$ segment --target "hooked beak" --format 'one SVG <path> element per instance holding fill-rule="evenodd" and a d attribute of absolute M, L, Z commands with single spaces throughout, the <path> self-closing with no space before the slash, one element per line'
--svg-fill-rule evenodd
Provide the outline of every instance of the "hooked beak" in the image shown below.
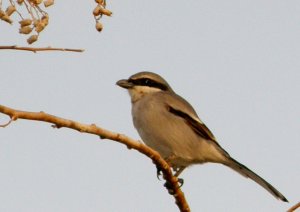
<path fill-rule="evenodd" d="M 130 82 L 127 81 L 129 80 L 123 79 L 118 81 L 117 80 L 116 84 L 121 87 L 127 89 L 134 87 L 132 86 L 134 85 Z"/>

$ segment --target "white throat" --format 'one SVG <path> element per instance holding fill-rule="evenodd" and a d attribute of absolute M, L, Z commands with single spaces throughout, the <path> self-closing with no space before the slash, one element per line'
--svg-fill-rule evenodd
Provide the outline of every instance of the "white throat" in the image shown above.
<path fill-rule="evenodd" d="M 131 98 L 131 102 L 133 103 L 139 100 L 145 95 L 156 92 L 160 92 L 161 90 L 162 89 L 152 87 L 142 86 L 135 86 L 132 88 L 128 89 L 129 94 Z"/>

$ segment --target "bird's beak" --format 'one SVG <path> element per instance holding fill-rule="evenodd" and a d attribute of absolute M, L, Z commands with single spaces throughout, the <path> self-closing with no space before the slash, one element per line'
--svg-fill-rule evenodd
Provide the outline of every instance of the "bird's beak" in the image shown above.
<path fill-rule="evenodd" d="M 127 81 L 129 80 L 123 79 L 118 81 L 117 80 L 116 84 L 121 87 L 127 89 L 134 87 L 132 86 L 134 85 L 130 82 Z"/>

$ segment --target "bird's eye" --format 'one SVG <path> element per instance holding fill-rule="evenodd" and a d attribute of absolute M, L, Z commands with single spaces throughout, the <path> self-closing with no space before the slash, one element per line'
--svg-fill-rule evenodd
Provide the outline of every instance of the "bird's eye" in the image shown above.
<path fill-rule="evenodd" d="M 150 80 L 148 79 L 144 79 L 144 84 L 146 85 L 150 84 Z"/>

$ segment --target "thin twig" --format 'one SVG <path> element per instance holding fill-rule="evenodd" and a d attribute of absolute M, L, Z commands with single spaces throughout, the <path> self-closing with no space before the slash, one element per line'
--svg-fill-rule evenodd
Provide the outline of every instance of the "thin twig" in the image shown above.
<path fill-rule="evenodd" d="M 121 134 L 112 132 L 102 128 L 98 127 L 94 124 L 89 125 L 51 115 L 44 112 L 30 112 L 17 110 L 1 105 L 0 106 L 0 112 L 9 116 L 13 122 L 18 119 L 22 119 L 39 121 L 51 123 L 57 128 L 60 128 L 64 127 L 76 130 L 80 132 L 92 134 L 99 136 L 102 138 L 113 140 L 126 145 L 130 149 L 134 149 L 152 159 L 153 163 L 160 169 L 162 170 L 165 179 L 170 186 L 168 187 L 174 192 L 173 196 L 180 211 L 185 212 L 190 212 L 189 206 L 178 184 L 178 178 L 174 177 L 170 168 L 168 164 L 159 154 L 159 153 L 147 146 L 131 138 Z"/>
<path fill-rule="evenodd" d="M 26 1 L 23 1 L 24 4 L 27 10 L 27 11 L 31 16 L 34 21 L 35 18 L 32 13 L 31 8 L 31 4 L 29 9 L 28 3 L 29 5 L 30 3 L 31 2 L 27 3 Z"/>
<path fill-rule="evenodd" d="M 48 15 L 48 13 L 42 10 L 38 5 L 35 6 L 36 10 L 38 10 L 36 11 L 37 14 L 38 15 L 38 12 L 40 12 L 42 15 Z M 37 11 L 39 11 L 37 12 Z"/>
<path fill-rule="evenodd" d="M 15 45 L 11 45 L 13 46 L 0 46 L 0 50 L 17 50 L 30 51 L 36 53 L 38 51 L 63 51 L 78 52 L 82 52 L 85 50 L 83 49 L 78 49 L 62 48 L 53 48 L 49 46 L 50 47 L 42 47 L 38 48 L 37 46 L 37 48 L 31 47 L 19 47 Z"/>
<path fill-rule="evenodd" d="M 9 0 L 10 4 L 14 6 L 15 6 L 15 3 L 11 0 Z"/>
<path fill-rule="evenodd" d="M 4 127 L 3 128 L 9 125 L 13 120 L 11 118 L 8 123 L 1 125 L 0 126 L 0 127 Z"/>
<path fill-rule="evenodd" d="M 292 212 L 296 211 L 296 209 L 300 207 L 300 202 L 299 202 L 293 206 L 289 209 L 288 210 L 287 212 Z"/>

